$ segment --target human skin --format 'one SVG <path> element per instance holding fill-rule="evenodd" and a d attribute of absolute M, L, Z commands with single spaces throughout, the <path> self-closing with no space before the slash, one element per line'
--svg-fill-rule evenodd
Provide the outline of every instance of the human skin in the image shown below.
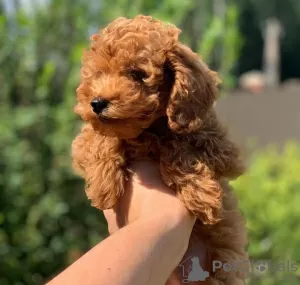
<path fill-rule="evenodd" d="M 196 247 L 192 245 L 188 248 L 190 236 L 195 220 L 171 190 L 164 185 L 160 178 L 157 165 L 151 162 L 135 162 L 131 167 L 132 175 L 128 182 L 126 191 L 114 209 L 103 211 L 109 226 L 110 237 L 101 242 L 55 278 L 46 285 L 83 285 L 102 285 L 106 284 L 123 285 L 165 285 L 177 285 L 182 284 L 183 277 L 177 267 L 183 257 L 191 253 L 198 256 L 201 264 L 205 268 L 206 257 L 204 247 L 199 243 Z"/>

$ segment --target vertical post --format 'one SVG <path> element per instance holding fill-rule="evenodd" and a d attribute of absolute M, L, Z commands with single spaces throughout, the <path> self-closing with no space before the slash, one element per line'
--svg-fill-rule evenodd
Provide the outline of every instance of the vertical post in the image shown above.
<path fill-rule="evenodd" d="M 264 51 L 263 58 L 264 60 L 263 65 L 263 69 L 265 78 L 266 86 L 270 88 L 278 87 L 280 80 L 280 40 L 282 29 L 280 21 L 275 18 L 271 18 L 267 20 L 265 29 L 264 34 Z"/>

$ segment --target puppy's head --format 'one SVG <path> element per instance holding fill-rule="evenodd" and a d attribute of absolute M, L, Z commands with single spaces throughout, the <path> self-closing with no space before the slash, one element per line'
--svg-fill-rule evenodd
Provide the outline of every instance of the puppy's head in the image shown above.
<path fill-rule="evenodd" d="M 75 110 L 85 121 L 90 122 L 97 131 L 107 136 L 117 136 L 121 138 L 134 138 L 147 128 L 159 117 L 167 116 L 169 127 L 175 133 L 189 133 L 200 129 L 202 121 L 216 99 L 218 78 L 215 73 L 209 70 L 196 54 L 178 41 L 180 30 L 171 25 L 166 25 L 147 16 L 138 16 L 134 19 L 118 18 L 98 34 L 92 36 L 90 49 L 85 52 L 83 59 L 83 66 L 81 72 L 81 83 L 77 90 L 77 103 Z"/>

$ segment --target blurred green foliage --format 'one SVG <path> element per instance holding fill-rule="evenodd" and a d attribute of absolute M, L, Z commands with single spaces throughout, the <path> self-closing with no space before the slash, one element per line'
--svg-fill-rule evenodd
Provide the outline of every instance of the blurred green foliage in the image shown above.
<path fill-rule="evenodd" d="M 199 52 L 204 61 L 211 65 L 213 64 L 215 58 L 214 51 L 218 50 L 218 71 L 221 76 L 223 81 L 222 83 L 226 90 L 235 86 L 235 78 L 232 73 L 232 69 L 237 61 L 239 56 L 240 49 L 243 41 L 238 27 L 239 15 L 237 7 L 233 5 L 227 7 L 225 13 L 225 17 L 221 18 L 217 16 L 213 16 L 209 25 L 204 33 L 203 37 L 199 41 Z"/>
<path fill-rule="evenodd" d="M 0 75 L 1 93 L 1 119 L 0 128 L 1 170 L 0 183 L 1 187 L 0 212 L 0 284 L 40 284 L 74 260 L 94 244 L 106 236 L 106 227 L 102 214 L 90 207 L 84 193 L 82 181 L 73 175 L 71 168 L 70 151 L 70 144 L 79 126 L 72 109 L 74 102 L 74 89 L 78 83 L 78 79 L 82 49 L 86 45 L 88 22 L 83 21 L 83 14 L 89 22 L 88 4 L 80 3 L 73 5 L 63 4 L 59 1 L 52 1 L 46 9 L 38 9 L 34 15 L 19 9 L 12 14 L 0 14 L 0 54 L 1 70 Z"/>
<path fill-rule="evenodd" d="M 57 273 L 106 236 L 106 227 L 102 214 L 90 206 L 83 191 L 83 181 L 74 175 L 71 169 L 70 148 L 72 140 L 79 130 L 80 122 L 72 111 L 75 101 L 75 90 L 78 84 L 81 56 L 84 48 L 88 46 L 88 36 L 118 16 L 133 16 L 139 13 L 149 14 L 177 25 L 183 29 L 182 40 L 198 51 L 211 66 L 220 72 L 227 88 L 233 84 L 232 70 L 237 60 L 243 41 L 238 28 L 239 10 L 233 1 L 227 8 L 223 18 L 213 12 L 210 0 L 197 1 L 157 0 L 117 0 L 113 6 L 111 1 L 56 0 L 48 1 L 26 1 L 28 7 L 21 7 L 20 2 L 5 0 L 15 6 L 8 12 L 4 10 L 4 1 L 0 2 L 0 110 L 1 114 L 0 131 L 1 136 L 0 149 L 0 285 L 40 285 Z M 296 171 L 299 167 L 299 150 L 291 146 L 282 157 L 272 151 L 254 158 L 248 174 L 235 183 L 241 200 L 241 205 L 249 221 L 251 242 L 250 251 L 254 258 L 266 257 L 297 258 L 299 249 L 296 237 L 297 197 L 296 189 L 299 184 Z M 264 285 L 275 284 L 276 276 L 268 283 L 258 283 Z"/>
<path fill-rule="evenodd" d="M 299 226 L 300 208 L 300 174 L 300 147 L 295 143 L 289 142 L 281 151 L 275 147 L 271 146 L 254 154 L 250 162 L 249 168 L 245 175 L 236 180 L 232 184 L 238 196 L 240 205 L 247 220 L 249 232 L 249 251 L 252 261 L 272 260 L 274 264 L 284 261 L 288 261 L 298 264 L 298 272 L 285 274 L 279 271 L 271 273 L 270 270 L 258 276 L 251 274 L 251 285 L 278 285 L 283 284 L 293 285 L 299 284 L 300 272 L 300 230 Z"/>

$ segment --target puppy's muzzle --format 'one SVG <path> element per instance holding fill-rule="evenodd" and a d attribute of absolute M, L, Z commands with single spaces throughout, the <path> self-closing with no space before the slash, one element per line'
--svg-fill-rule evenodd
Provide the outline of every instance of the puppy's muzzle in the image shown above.
<path fill-rule="evenodd" d="M 93 99 L 90 104 L 94 113 L 96 113 L 98 115 L 102 113 L 107 107 L 109 103 L 110 102 L 106 100 L 98 97 L 98 98 Z"/>

